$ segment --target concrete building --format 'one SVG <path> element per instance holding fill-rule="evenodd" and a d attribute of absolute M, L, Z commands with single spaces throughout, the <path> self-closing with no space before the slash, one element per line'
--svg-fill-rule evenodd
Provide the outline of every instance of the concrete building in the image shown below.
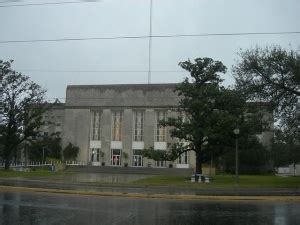
<path fill-rule="evenodd" d="M 177 107 L 179 100 L 179 96 L 173 91 L 176 84 L 125 84 L 123 85 L 71 85 L 67 87 L 66 94 L 66 103 L 53 108 L 43 116 L 45 121 L 52 121 L 41 128 L 41 132 L 47 135 L 56 132 L 61 133 L 63 147 L 71 143 L 79 148 L 78 160 L 83 164 L 98 166 L 104 165 L 109 166 L 123 166 L 126 164 L 131 167 L 169 167 L 172 163 L 172 167 L 179 168 L 195 168 L 195 152 L 189 152 L 184 154 L 174 162 L 156 161 L 142 157 L 141 150 L 147 148 L 152 147 L 156 150 L 165 151 L 174 140 L 171 139 L 168 127 L 159 127 L 159 120 L 175 115 L 171 109 Z M 265 132 L 258 136 L 263 144 L 269 145 L 273 136 L 273 131 Z M 265 113 L 266 119 L 269 120 L 271 114 Z"/>
<path fill-rule="evenodd" d="M 175 162 L 164 162 L 147 159 L 142 157 L 141 152 L 142 149 L 152 147 L 157 150 L 165 151 L 172 142 L 168 128 L 158 126 L 158 121 L 171 115 L 171 109 L 177 106 L 179 98 L 174 91 L 175 84 L 147 84 L 127 85 L 107 85 L 67 86 L 66 101 L 64 108 L 64 116 L 62 138 L 65 147 L 69 142 L 79 147 L 80 151 L 78 156 L 78 160 L 98 167 L 102 164 L 114 166 L 123 166 L 125 163 L 133 167 L 168 167 L 171 163 L 173 167 L 186 168 L 194 167 L 195 162 L 193 153 L 187 153 Z"/>
<path fill-rule="evenodd" d="M 53 134 L 56 134 L 61 137 L 63 136 L 64 124 L 64 123 L 65 103 L 56 103 L 52 108 L 45 113 L 44 112 L 42 120 L 44 121 L 44 125 L 40 128 L 40 134 L 45 137 L 49 136 Z"/>

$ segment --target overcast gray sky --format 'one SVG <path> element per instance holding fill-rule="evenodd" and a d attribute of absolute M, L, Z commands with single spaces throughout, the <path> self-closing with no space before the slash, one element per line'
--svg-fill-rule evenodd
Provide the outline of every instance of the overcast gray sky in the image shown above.
<path fill-rule="evenodd" d="M 0 43 L 0 59 L 5 60 L 14 59 L 13 68 L 28 75 L 36 82 L 48 90 L 48 98 L 64 98 L 66 86 L 70 84 L 109 84 L 132 83 L 147 83 L 148 72 L 86 72 L 91 71 L 123 70 L 128 71 L 148 71 L 148 50 L 149 40 L 145 39 L 136 39 L 94 40 L 78 41 L 19 43 Z M 103 0 L 99 2 L 83 2 L 79 4 L 69 4 L 14 7 L 0 7 L 0 41 L 17 40 L 77 38 L 126 36 L 141 36 L 149 34 L 149 10 L 150 0 Z M 213 33 L 266 32 L 300 31 L 300 0 L 153 0 L 152 35 L 196 34 Z M 199 57 L 211 57 L 217 60 L 221 60 L 229 69 L 225 77 L 225 84 L 231 84 L 233 80 L 229 72 L 240 48 L 244 49 L 249 48 L 276 44 L 290 49 L 299 50 L 300 42 L 300 34 L 282 35 L 215 36 L 199 37 L 152 38 L 152 83 L 180 82 L 187 74 L 178 67 L 178 62 Z M 56 0 L 43 1 L 39 0 L 20 0 L 14 3 L 0 3 L 0 6 L 15 4 L 22 4 L 52 2 L 60 2 Z M 154 72 L 156 71 L 174 71 L 172 72 Z M 75 72 L 60 72 L 62 71 L 77 71 Z"/>

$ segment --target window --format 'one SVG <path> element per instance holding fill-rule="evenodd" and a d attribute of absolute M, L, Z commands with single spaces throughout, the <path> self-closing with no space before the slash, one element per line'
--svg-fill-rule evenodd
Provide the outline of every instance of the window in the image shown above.
<path fill-rule="evenodd" d="M 155 161 L 155 166 L 158 167 L 166 167 L 166 161 Z"/>
<path fill-rule="evenodd" d="M 138 167 L 142 167 L 143 165 L 143 157 L 141 153 L 142 153 L 142 150 L 133 150 L 133 155 L 132 166 Z"/>
<path fill-rule="evenodd" d="M 93 148 L 91 149 L 90 160 L 92 162 L 99 162 L 100 160 L 100 149 L 98 148 Z"/>
<path fill-rule="evenodd" d="M 123 112 L 119 111 L 116 111 L 112 113 L 112 141 L 122 141 L 122 135 L 123 119 Z"/>
<path fill-rule="evenodd" d="M 188 164 L 188 152 L 184 152 L 186 153 L 182 153 L 179 157 L 178 160 L 178 164 Z"/>
<path fill-rule="evenodd" d="M 121 164 L 121 149 L 112 149 L 111 152 L 111 165 L 116 166 L 120 166 Z"/>
<path fill-rule="evenodd" d="M 142 111 L 136 111 L 134 112 L 133 123 L 134 131 L 133 136 L 133 140 L 137 142 L 140 142 L 144 140 L 144 136 L 143 138 L 144 132 L 144 112 Z"/>
<path fill-rule="evenodd" d="M 159 124 L 161 120 L 166 120 L 166 112 L 164 111 L 158 111 L 156 112 L 155 129 L 156 127 L 155 136 L 155 141 L 158 142 L 165 142 L 166 140 L 166 127 L 160 126 Z"/>
<path fill-rule="evenodd" d="M 100 111 L 92 111 L 91 114 L 91 125 L 90 140 L 94 140 L 98 141 L 101 140 L 101 115 L 102 115 Z"/>

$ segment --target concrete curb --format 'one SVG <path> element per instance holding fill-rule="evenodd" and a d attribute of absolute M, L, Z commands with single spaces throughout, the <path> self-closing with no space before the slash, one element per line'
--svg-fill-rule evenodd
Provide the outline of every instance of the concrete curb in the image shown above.
<path fill-rule="evenodd" d="M 224 196 L 202 195 L 195 195 L 179 194 L 175 195 L 165 194 L 147 194 L 137 193 L 115 192 L 103 192 L 91 191 L 69 190 L 39 188 L 19 187 L 7 186 L 0 186 L 0 192 L 32 192 L 49 193 L 62 194 L 83 195 L 87 195 L 107 197 L 116 197 L 139 198 L 157 199 L 180 200 L 194 200 L 217 201 L 270 201 L 293 202 L 300 202 L 300 196 Z"/>

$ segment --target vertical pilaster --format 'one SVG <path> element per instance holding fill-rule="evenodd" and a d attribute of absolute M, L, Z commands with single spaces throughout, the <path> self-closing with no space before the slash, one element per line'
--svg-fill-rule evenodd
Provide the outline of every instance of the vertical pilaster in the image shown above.
<path fill-rule="evenodd" d="M 111 140 L 111 109 L 103 109 L 102 120 L 102 127 L 101 146 L 101 151 L 104 152 L 104 159 L 105 165 L 110 165 L 111 149 L 110 150 Z"/>
<path fill-rule="evenodd" d="M 154 132 L 155 126 L 154 128 L 155 122 L 155 113 L 154 109 L 147 109 L 145 110 L 144 129 L 144 145 L 146 149 L 151 148 L 149 147 L 154 147 Z M 144 166 L 147 166 L 149 162 L 153 168 L 154 164 L 153 160 L 144 158 Z"/>
<path fill-rule="evenodd" d="M 124 112 L 123 132 L 123 137 L 122 141 L 123 147 L 123 152 L 126 152 L 128 155 L 128 159 L 126 160 L 129 166 L 133 165 L 132 164 L 132 132 L 133 126 L 132 128 L 133 120 L 133 113 L 132 109 L 125 109 Z M 124 165 L 125 161 L 125 160 L 122 156 L 122 161 Z"/>

